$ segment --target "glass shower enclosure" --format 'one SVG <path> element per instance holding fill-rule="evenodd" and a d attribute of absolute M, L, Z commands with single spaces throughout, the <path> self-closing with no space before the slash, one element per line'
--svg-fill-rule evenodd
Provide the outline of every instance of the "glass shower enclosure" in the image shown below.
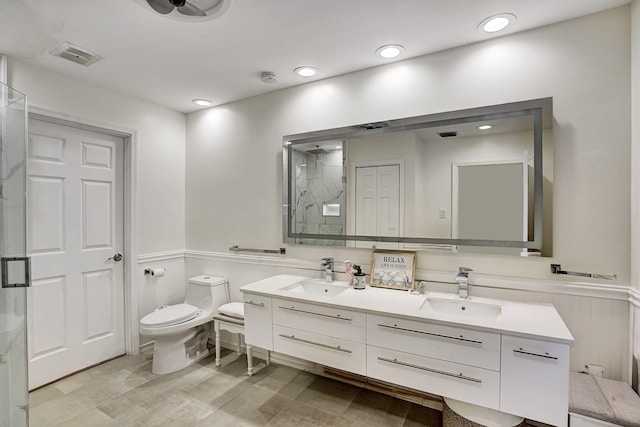
<path fill-rule="evenodd" d="M 26 255 L 26 211 L 25 206 L 27 111 L 27 104 L 25 95 L 0 82 L 0 275 L 1 279 L 0 296 L 0 427 L 19 427 L 28 425 L 28 395 L 26 329 L 26 287 L 30 284 L 29 269 L 29 261 Z"/>

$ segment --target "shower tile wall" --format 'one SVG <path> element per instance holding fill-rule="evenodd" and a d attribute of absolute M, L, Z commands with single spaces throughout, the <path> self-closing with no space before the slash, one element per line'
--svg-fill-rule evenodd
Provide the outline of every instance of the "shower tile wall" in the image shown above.
<path fill-rule="evenodd" d="M 294 191 L 296 204 L 294 213 L 296 232 L 300 233 L 323 234 L 344 234 L 346 227 L 346 199 L 345 186 L 343 182 L 343 163 L 342 150 L 320 153 L 310 152 L 304 153 L 293 151 L 293 160 L 296 174 Z M 301 244 L 332 246 L 344 246 L 345 242 L 325 240 L 301 239 Z M 340 216 L 323 216 L 323 208 L 324 203 L 340 204 Z"/>

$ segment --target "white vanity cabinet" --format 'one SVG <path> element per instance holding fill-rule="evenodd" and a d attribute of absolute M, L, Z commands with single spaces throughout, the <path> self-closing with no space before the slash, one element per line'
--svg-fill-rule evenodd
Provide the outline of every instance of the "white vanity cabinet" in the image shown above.
<path fill-rule="evenodd" d="M 473 330 L 464 328 L 369 314 L 367 318 L 367 376 L 385 381 L 499 410 L 500 390 L 500 334 Z"/>
<path fill-rule="evenodd" d="M 405 387 L 447 397 L 561 427 L 566 427 L 568 422 L 569 354 L 573 337 L 552 305 L 474 298 L 471 302 L 477 305 L 500 306 L 500 316 L 473 317 L 479 312 L 452 313 L 423 307 L 427 298 L 457 302 L 456 297 L 417 296 L 392 290 L 376 289 L 358 290 L 347 288 L 334 295 L 328 296 L 311 288 L 304 293 L 292 291 L 290 286 L 310 280 L 302 276 L 278 275 L 243 287 L 245 306 L 245 325 L 247 342 L 276 352 Z"/>
<path fill-rule="evenodd" d="M 569 388 L 569 363 L 570 351 L 569 344 L 513 336 L 502 335 L 502 353 L 500 410 L 557 426 L 567 427 Z"/>
<path fill-rule="evenodd" d="M 245 342 L 257 347 L 273 351 L 272 310 L 272 298 L 258 295 L 245 293 L 243 297 L 244 301 L 245 331 Z"/>
<path fill-rule="evenodd" d="M 361 312 L 305 303 L 289 300 L 273 298 L 273 333 L 274 351 L 362 375 L 366 375 L 365 318 L 365 314 Z"/>

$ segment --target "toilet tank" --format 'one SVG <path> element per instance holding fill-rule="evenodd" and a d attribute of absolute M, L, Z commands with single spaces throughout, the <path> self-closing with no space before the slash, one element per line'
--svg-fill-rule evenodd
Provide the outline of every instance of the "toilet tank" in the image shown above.
<path fill-rule="evenodd" d="M 199 275 L 189 279 L 187 285 L 185 303 L 190 304 L 203 310 L 211 311 L 228 301 L 227 280 L 226 278 L 210 275 Z"/>

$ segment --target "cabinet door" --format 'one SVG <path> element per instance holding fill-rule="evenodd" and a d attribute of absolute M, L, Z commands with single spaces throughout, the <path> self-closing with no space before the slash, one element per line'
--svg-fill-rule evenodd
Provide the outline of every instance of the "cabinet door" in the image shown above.
<path fill-rule="evenodd" d="M 366 347 L 364 343 L 358 343 L 342 339 L 286 327 L 274 325 L 273 330 L 275 351 L 292 356 L 361 375 L 366 375 Z"/>
<path fill-rule="evenodd" d="M 244 293 L 244 300 L 245 330 L 245 342 L 251 345 L 269 350 L 273 350 L 272 317 L 272 299 L 268 297 Z"/>
<path fill-rule="evenodd" d="M 405 352 L 498 371 L 500 370 L 500 334 L 491 332 L 478 331 L 454 326 L 440 325 L 422 321 L 417 321 L 377 315 L 367 314 L 367 344 L 394 349 Z"/>
<path fill-rule="evenodd" d="M 367 346 L 367 376 L 414 389 L 424 391 L 494 409 L 498 409 L 499 397 L 500 373 L 495 371 L 431 358 L 403 352 L 371 346 Z"/>
<path fill-rule="evenodd" d="M 338 338 L 365 343 L 365 313 L 339 308 L 280 299 L 273 299 L 273 320 L 274 324 Z"/>
<path fill-rule="evenodd" d="M 569 377 L 569 345 L 533 339 L 503 335 L 502 340 L 501 363 L 502 361 L 501 378 L 500 411 L 510 413 L 557 426 L 566 427 L 568 415 Z"/>

